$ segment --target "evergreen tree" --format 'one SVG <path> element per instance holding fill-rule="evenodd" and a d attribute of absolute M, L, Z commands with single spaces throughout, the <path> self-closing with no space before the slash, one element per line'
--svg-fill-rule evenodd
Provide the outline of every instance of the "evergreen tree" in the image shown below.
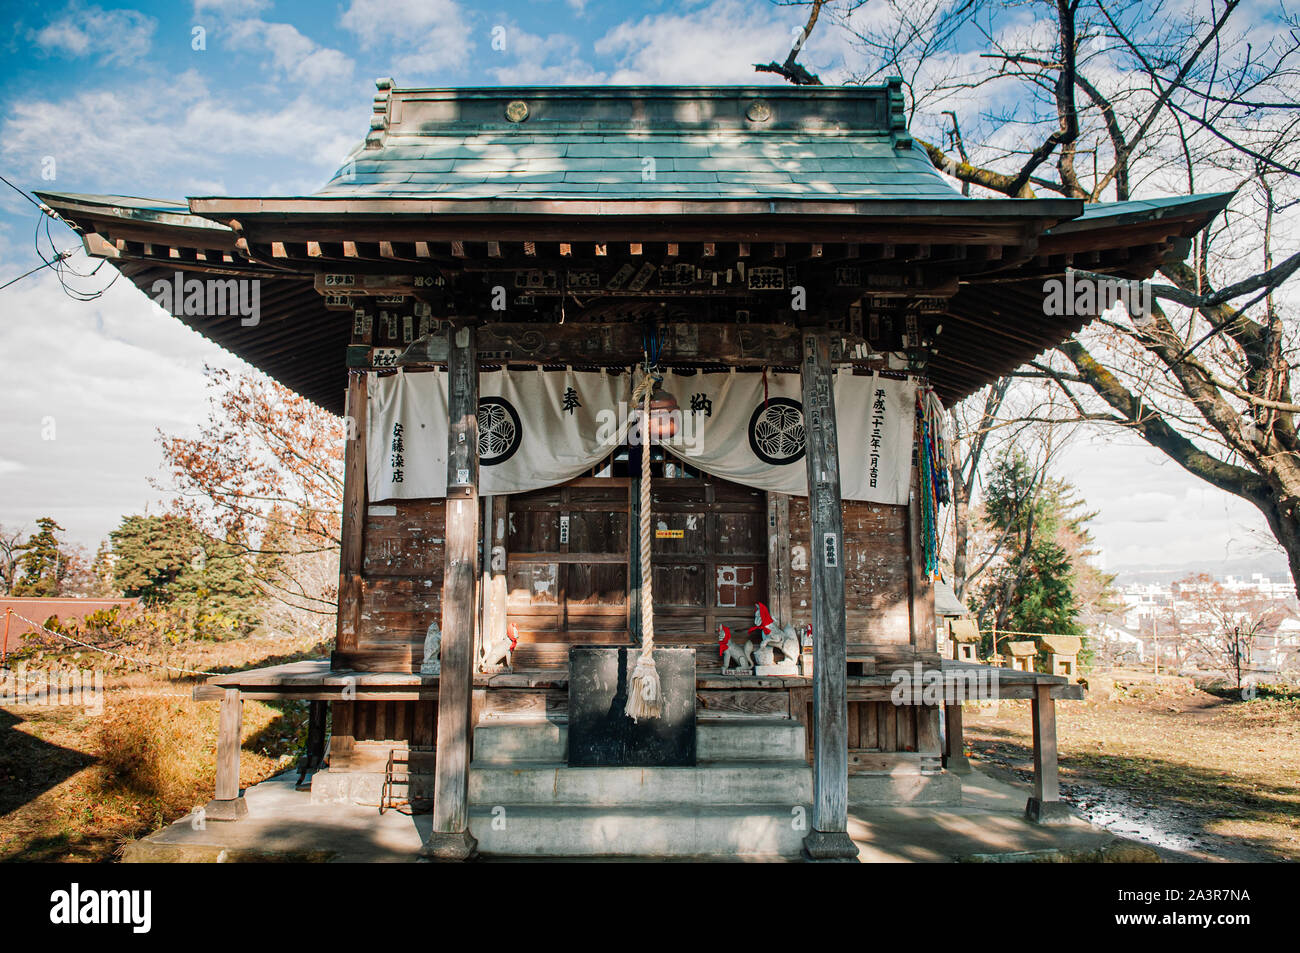
<path fill-rule="evenodd" d="M 261 592 L 249 570 L 245 547 L 234 531 L 224 540 L 209 540 L 185 517 L 171 514 L 164 516 L 132 516 L 124 518 L 120 527 L 111 533 L 113 581 L 126 596 L 138 596 L 148 605 L 168 605 L 185 612 L 193 634 L 206 637 L 245 631 L 257 622 L 257 605 Z"/>
<path fill-rule="evenodd" d="M 202 540 L 198 551 L 170 588 L 177 606 L 194 609 L 200 616 L 236 621 L 243 627 L 251 626 L 257 620 L 255 607 L 261 593 L 245 559 L 246 548 L 233 534 L 224 541 Z"/>
<path fill-rule="evenodd" d="M 17 560 L 20 576 L 13 588 L 13 594 L 17 596 L 52 597 L 59 595 L 62 582 L 70 568 L 70 558 L 57 535 L 65 530 L 53 518 L 43 517 L 37 520 L 37 531 L 18 550 L 21 554 Z"/>
<path fill-rule="evenodd" d="M 170 515 L 166 516 L 129 516 L 124 518 L 120 526 L 109 534 L 113 556 L 113 584 L 127 597 L 140 597 L 146 605 L 166 603 L 172 600 L 170 588 L 201 549 L 198 534 L 187 520 Z"/>
<path fill-rule="evenodd" d="M 984 505 L 984 522 L 1001 550 L 998 563 L 980 594 L 979 614 L 984 625 L 993 622 L 999 630 L 1076 635 L 1084 633 L 1079 620 L 1081 605 L 1076 588 L 1088 538 L 1084 524 L 1092 514 L 1078 512 L 1080 505 L 1072 486 L 1060 480 L 1051 480 L 1034 468 L 1020 451 L 1009 450 L 995 461 Z M 1075 540 L 1075 557 L 1064 543 Z"/>

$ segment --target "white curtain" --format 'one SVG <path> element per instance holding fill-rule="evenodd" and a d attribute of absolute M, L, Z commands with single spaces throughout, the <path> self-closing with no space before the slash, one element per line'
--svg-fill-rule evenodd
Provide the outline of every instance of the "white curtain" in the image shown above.
<path fill-rule="evenodd" d="M 481 372 L 479 381 L 480 491 L 484 495 L 518 493 L 566 482 L 600 462 L 626 437 L 627 413 L 618 414 L 618 401 L 627 399 L 628 377 L 596 372 L 546 372 L 533 370 Z M 447 379 L 445 371 L 403 372 L 386 376 L 371 374 L 368 382 L 367 481 L 370 500 L 444 497 L 447 479 Z"/>
<path fill-rule="evenodd" d="M 638 440 L 637 428 L 629 425 L 631 376 L 593 372 L 489 371 L 480 374 L 480 491 L 484 494 L 518 493 L 562 483 L 593 467 L 625 440 Z M 665 443 L 670 452 L 710 475 L 760 489 L 806 496 L 803 421 L 798 374 L 767 374 L 749 373 L 722 372 L 681 375 L 667 372 L 663 387 L 676 399 L 681 413 L 676 434 Z M 368 395 L 367 472 L 370 500 L 442 497 L 446 492 L 447 392 L 445 371 L 402 371 L 389 376 L 370 375 Z M 915 416 L 915 381 L 842 373 L 834 379 L 843 498 L 893 504 L 907 503 Z"/>
<path fill-rule="evenodd" d="M 796 374 L 767 374 L 765 389 L 763 374 L 727 372 L 681 375 L 665 373 L 664 388 L 675 397 L 683 415 L 678 434 L 665 444 L 671 452 L 707 473 L 757 489 L 806 496 L 807 487 L 800 377 Z M 846 371 L 835 375 L 833 386 L 840 460 L 842 498 L 892 504 L 907 503 L 915 416 L 916 382 L 876 376 L 854 376 Z"/>

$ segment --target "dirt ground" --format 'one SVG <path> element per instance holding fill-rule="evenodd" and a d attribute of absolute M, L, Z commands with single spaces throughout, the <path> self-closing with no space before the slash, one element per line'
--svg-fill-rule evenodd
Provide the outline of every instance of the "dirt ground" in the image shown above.
<path fill-rule="evenodd" d="M 211 798 L 214 784 L 217 703 L 193 701 L 189 694 L 199 678 L 171 676 L 157 670 L 143 670 L 86 653 L 26 660 L 29 672 L 56 665 L 88 671 L 106 662 L 103 705 L 6 704 L 0 708 L 0 861 L 104 862 L 114 860 L 127 840 L 158 830 Z M 244 708 L 241 784 L 253 784 L 294 763 L 301 749 L 306 729 L 306 703 L 265 704 L 247 701 Z M 195 670 L 234 670 L 324 654 L 328 649 L 287 636 L 263 636 L 228 642 L 181 645 L 153 660 Z"/>
<path fill-rule="evenodd" d="M 1300 698 L 1260 695 L 1248 701 L 1200 691 L 1181 679 L 1161 683 L 1118 672 L 1118 677 L 1094 677 L 1087 701 L 1057 703 L 1062 796 L 1094 822 L 1167 851 L 1169 859 L 1220 861 L 1300 861 Z M 1001 702 L 980 712 L 968 705 L 965 717 L 966 739 L 974 759 L 1028 781 L 1032 776 L 1032 740 L 1028 702 Z"/>

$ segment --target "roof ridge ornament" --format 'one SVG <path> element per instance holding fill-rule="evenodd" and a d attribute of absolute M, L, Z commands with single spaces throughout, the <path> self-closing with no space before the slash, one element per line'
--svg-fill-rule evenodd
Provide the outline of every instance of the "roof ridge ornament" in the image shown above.
<path fill-rule="evenodd" d="M 912 149 L 913 141 L 908 128 L 905 97 L 902 88 L 903 78 L 898 76 L 886 77 L 886 104 L 888 112 L 888 126 L 894 149 Z"/>
<path fill-rule="evenodd" d="M 367 134 L 365 144 L 367 150 L 379 150 L 383 145 L 389 122 L 391 96 L 394 88 L 394 80 L 390 78 L 380 78 L 375 81 L 377 92 L 373 99 L 373 113 L 370 123 L 370 130 Z"/>

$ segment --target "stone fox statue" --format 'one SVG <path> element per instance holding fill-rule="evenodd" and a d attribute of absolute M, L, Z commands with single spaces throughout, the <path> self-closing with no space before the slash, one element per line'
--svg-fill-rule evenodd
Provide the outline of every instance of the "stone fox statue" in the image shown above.
<path fill-rule="evenodd" d="M 437 622 L 431 622 L 427 628 L 424 646 L 424 655 L 420 670 L 421 674 L 439 675 L 440 671 L 441 634 Z"/>
<path fill-rule="evenodd" d="M 733 664 L 736 669 L 752 670 L 754 645 L 747 637 L 739 641 L 734 639 L 728 626 L 718 623 L 718 632 L 719 652 L 722 671 L 727 671 Z"/>
<path fill-rule="evenodd" d="M 787 662 L 795 662 L 801 654 L 800 640 L 794 626 L 790 624 L 777 625 L 766 605 L 761 602 L 757 604 L 754 619 L 755 625 L 749 628 L 749 633 L 758 632 L 762 635 L 759 649 L 770 647 L 780 651 Z"/>
<path fill-rule="evenodd" d="M 512 621 L 507 627 L 506 637 L 485 646 L 482 666 L 486 669 L 502 666 L 512 668 L 513 653 L 518 643 L 517 625 Z"/>

